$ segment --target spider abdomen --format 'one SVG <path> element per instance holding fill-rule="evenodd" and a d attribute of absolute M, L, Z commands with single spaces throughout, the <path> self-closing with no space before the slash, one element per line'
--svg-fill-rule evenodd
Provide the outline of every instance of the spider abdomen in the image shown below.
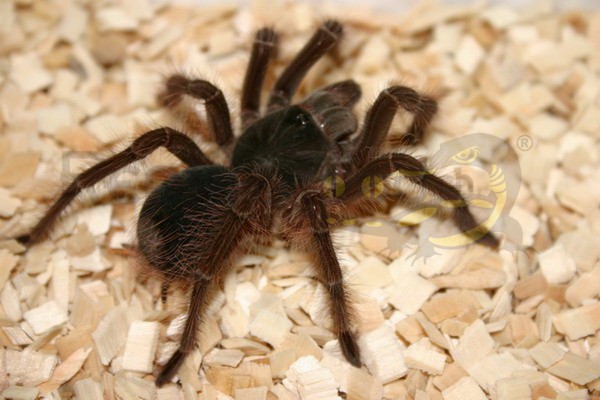
<path fill-rule="evenodd" d="M 221 166 L 202 166 L 184 170 L 174 175 L 164 182 L 149 195 L 140 212 L 137 228 L 138 246 L 144 262 L 154 268 L 161 268 L 157 272 L 169 281 L 177 281 L 189 279 L 200 265 L 201 254 L 189 254 L 199 252 L 196 243 L 215 229 L 215 216 L 208 211 L 216 206 L 222 206 L 227 201 L 227 193 L 232 184 L 228 170 Z"/>

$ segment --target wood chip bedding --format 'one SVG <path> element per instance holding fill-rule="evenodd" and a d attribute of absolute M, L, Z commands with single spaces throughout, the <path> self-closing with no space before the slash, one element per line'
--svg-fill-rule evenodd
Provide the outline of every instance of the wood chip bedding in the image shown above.
<path fill-rule="evenodd" d="M 586 399 L 600 394 L 600 188 L 600 11 L 556 13 L 550 1 L 517 11 L 501 5 L 445 5 L 425 0 L 403 15 L 380 15 L 368 9 L 257 0 L 245 9 L 230 5 L 186 7 L 141 0 L 117 1 L 0 1 L 0 237 L 0 317 L 0 397 L 8 399 L 330 399 Z M 149 189 L 179 164 L 163 151 L 88 192 L 44 242 L 28 250 L 10 239 L 33 225 L 59 191 L 76 174 L 132 140 L 144 128 L 165 124 L 186 130 L 212 158 L 222 158 L 216 146 L 209 142 L 201 108 L 186 119 L 159 109 L 154 99 L 164 76 L 179 70 L 213 80 L 226 93 L 235 117 L 249 47 L 256 28 L 271 23 L 282 35 L 276 66 L 266 75 L 268 85 L 326 15 L 343 19 L 347 29 L 342 44 L 310 72 L 300 88 L 301 96 L 324 84 L 351 78 L 362 85 L 361 116 L 383 87 L 397 80 L 436 95 L 441 105 L 426 144 L 413 152 L 434 155 L 445 143 L 466 137 L 458 154 L 465 155 L 473 133 L 493 134 L 505 147 L 480 149 L 481 161 L 470 178 L 472 194 L 493 192 L 492 155 L 504 149 L 519 173 L 505 176 L 506 185 L 517 185 L 494 228 L 505 240 L 498 252 L 477 245 L 433 246 L 434 253 L 424 253 L 431 240 L 455 235 L 452 224 L 434 215 L 435 207 L 415 209 L 416 201 L 398 205 L 389 214 L 350 222 L 336 234 L 339 254 L 354 292 L 364 368 L 354 368 L 342 358 L 322 309 L 322 291 L 312 278 L 307 257 L 289 250 L 280 242 L 239 259 L 237 269 L 214 300 L 197 349 L 179 371 L 180 383 L 155 388 L 154 375 L 176 347 L 183 295 L 174 293 L 164 306 L 160 300 L 160 282 L 137 275 L 130 249 L 137 211 Z M 398 136 L 408 121 L 398 117 L 391 137 Z"/>

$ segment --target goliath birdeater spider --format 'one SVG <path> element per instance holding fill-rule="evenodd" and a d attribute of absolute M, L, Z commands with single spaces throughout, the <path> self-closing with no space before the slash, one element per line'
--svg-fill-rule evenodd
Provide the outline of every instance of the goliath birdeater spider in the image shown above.
<path fill-rule="evenodd" d="M 234 256 L 242 252 L 248 243 L 267 243 L 275 230 L 288 242 L 301 244 L 314 259 L 317 277 L 325 287 L 333 328 L 344 356 L 353 365 L 360 366 L 361 361 L 355 333 L 352 328 L 352 307 L 331 237 L 332 220 L 368 215 L 378 204 L 363 194 L 365 183 L 384 180 L 396 172 L 441 199 L 454 204 L 453 218 L 459 229 L 483 244 L 497 247 L 498 241 L 491 233 L 479 228 L 460 191 L 429 171 L 414 157 L 401 153 L 382 153 L 383 146 L 398 106 L 412 115 L 412 122 L 402 139 L 403 144 L 412 145 L 420 142 L 429 123 L 437 110 L 437 102 L 405 86 L 392 86 L 381 92 L 369 110 L 360 130 L 352 109 L 361 95 L 359 86 L 352 80 L 342 81 L 319 89 L 298 104 L 292 104 L 291 99 L 307 71 L 338 42 L 342 34 L 342 26 L 338 21 L 329 20 L 322 24 L 277 80 L 271 92 L 264 115 L 260 111 L 261 91 L 268 64 L 276 49 L 277 37 L 272 29 L 262 28 L 256 34 L 242 90 L 241 107 L 242 135 L 235 137 L 228 106 L 222 92 L 210 82 L 177 74 L 168 78 L 159 99 L 166 107 L 175 107 L 185 95 L 204 102 L 213 139 L 228 156 L 226 165 L 214 164 L 187 135 L 168 127 L 150 130 L 139 137 L 127 148 L 78 175 L 29 234 L 19 239 L 28 246 L 43 239 L 67 205 L 83 190 L 130 164 L 144 158 L 162 145 L 189 167 L 171 176 L 150 194 L 141 210 L 137 227 L 137 248 L 144 265 L 164 279 L 163 298 L 170 282 L 189 289 L 189 308 L 178 348 L 159 374 L 156 382 L 159 386 L 171 380 L 196 344 L 197 333 L 211 292 L 230 269 Z"/>

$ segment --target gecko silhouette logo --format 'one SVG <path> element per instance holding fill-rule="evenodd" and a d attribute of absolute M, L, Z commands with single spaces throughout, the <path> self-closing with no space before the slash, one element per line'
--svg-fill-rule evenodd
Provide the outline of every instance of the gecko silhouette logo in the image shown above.
<path fill-rule="evenodd" d="M 414 190 L 414 185 L 406 186 L 411 173 L 400 171 L 394 174 L 386 182 L 386 188 L 378 177 L 364 180 L 362 189 L 364 197 L 385 202 L 386 197 L 383 193 L 401 193 L 400 200 L 396 206 L 391 208 L 390 219 L 396 225 L 392 228 L 387 221 L 371 219 L 360 228 L 366 235 L 383 236 L 387 238 L 387 250 L 391 253 L 402 250 L 406 243 L 398 238 L 410 236 L 402 233 L 412 227 L 419 231 L 419 242 L 412 256 L 416 260 L 421 258 L 426 259 L 438 253 L 436 250 L 457 248 L 467 246 L 491 230 L 501 239 L 505 237 L 503 247 L 514 252 L 522 243 L 522 231 L 519 222 L 510 217 L 509 213 L 515 202 L 521 183 L 521 172 L 517 155 L 513 148 L 505 140 L 490 134 L 479 133 L 468 135 L 443 143 L 438 152 L 427 160 L 427 164 L 434 167 L 427 171 L 442 177 L 460 190 L 479 224 L 465 234 L 459 231 L 449 217 L 456 206 L 465 206 L 462 202 L 440 200 L 422 189 Z M 351 225 L 347 220 L 340 225 Z"/>

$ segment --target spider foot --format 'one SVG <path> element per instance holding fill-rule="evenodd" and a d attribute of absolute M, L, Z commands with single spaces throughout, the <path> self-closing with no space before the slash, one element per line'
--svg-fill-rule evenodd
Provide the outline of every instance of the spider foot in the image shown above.
<path fill-rule="evenodd" d="M 349 363 L 358 368 L 362 367 L 361 366 L 361 362 L 359 349 L 357 344 L 355 335 L 351 331 L 346 331 L 339 334 L 338 338 L 341 349 L 344 356 Z"/>
<path fill-rule="evenodd" d="M 160 373 L 155 382 L 156 386 L 159 387 L 169 382 L 175 375 L 185 360 L 186 354 L 179 350 L 177 350 L 171 357 Z"/>
<path fill-rule="evenodd" d="M 31 236 L 28 234 L 24 234 L 26 235 L 22 235 L 14 239 L 21 244 L 26 247 L 29 247 L 31 243 Z"/>

